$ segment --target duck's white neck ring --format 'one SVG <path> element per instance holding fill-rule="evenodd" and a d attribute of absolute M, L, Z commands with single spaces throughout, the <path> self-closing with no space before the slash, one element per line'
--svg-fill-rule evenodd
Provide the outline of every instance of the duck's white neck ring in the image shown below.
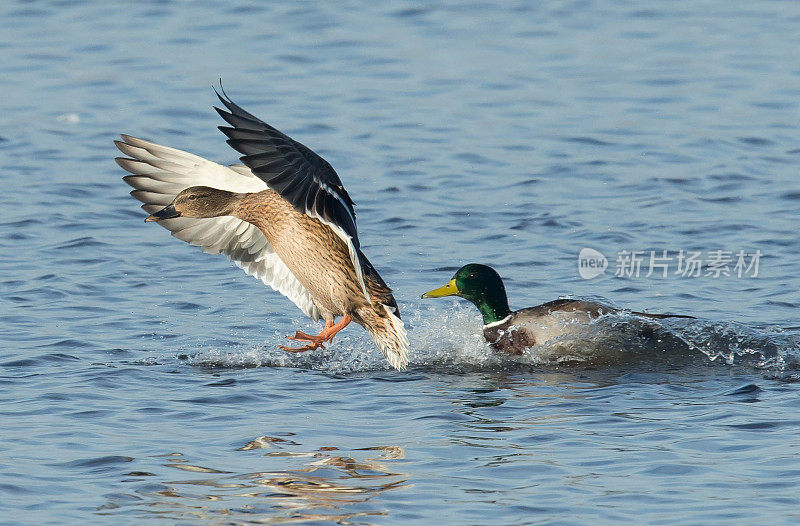
<path fill-rule="evenodd" d="M 503 319 L 487 324 L 486 324 L 482 327 L 485 329 L 494 327 L 506 323 L 512 316 L 512 314 L 510 314 Z"/>

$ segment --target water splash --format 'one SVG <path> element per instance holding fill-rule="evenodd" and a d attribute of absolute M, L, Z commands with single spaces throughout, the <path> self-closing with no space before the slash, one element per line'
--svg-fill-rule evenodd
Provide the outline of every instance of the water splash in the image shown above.
<path fill-rule="evenodd" d="M 480 318 L 471 306 L 422 304 L 404 308 L 406 324 L 413 347 L 409 369 L 456 373 L 485 370 L 500 370 L 541 366 L 587 366 L 653 364 L 683 365 L 717 363 L 752 366 L 785 377 L 800 368 L 800 333 L 797 329 L 759 328 L 737 323 L 679 319 L 651 320 L 628 314 L 610 315 L 582 327 L 577 333 L 560 337 L 529 349 L 521 356 L 506 356 L 495 353 L 483 338 Z M 287 354 L 276 347 L 285 341 L 283 332 L 275 331 L 263 345 L 238 348 L 214 347 L 190 355 L 188 362 L 195 366 L 234 368 L 263 367 L 289 367 L 339 374 L 392 370 L 365 331 L 354 328 L 336 337 L 335 343 L 326 349 L 300 354 Z"/>
<path fill-rule="evenodd" d="M 690 347 L 706 356 L 711 362 L 720 361 L 730 365 L 738 364 L 749 365 L 778 373 L 795 374 L 791 372 L 800 369 L 800 332 L 796 329 L 786 329 L 778 327 L 753 327 L 734 322 L 695 322 L 675 329 L 673 333 L 687 343 Z"/>
<path fill-rule="evenodd" d="M 279 330 L 270 336 L 265 344 L 254 347 L 234 348 L 212 347 L 189 356 L 188 362 L 196 366 L 245 368 L 250 367 L 291 367 L 343 374 L 371 371 L 392 370 L 366 332 L 356 326 L 336 336 L 335 342 L 326 349 L 293 355 L 282 351 L 277 346 L 285 343 L 285 334 Z M 404 321 L 409 332 L 412 345 L 410 369 L 462 369 L 469 370 L 501 367 L 505 360 L 493 352 L 482 336 L 480 320 L 472 311 L 465 308 L 454 307 L 444 310 L 432 308 L 410 309 L 406 307 Z"/>

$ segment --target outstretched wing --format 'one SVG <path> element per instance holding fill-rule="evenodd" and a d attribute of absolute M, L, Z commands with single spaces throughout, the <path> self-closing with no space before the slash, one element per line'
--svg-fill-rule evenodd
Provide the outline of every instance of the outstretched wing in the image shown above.
<path fill-rule="evenodd" d="M 252 174 L 247 167 L 240 165 L 226 167 L 186 152 L 122 134 L 123 141 L 115 141 L 116 146 L 128 157 L 115 158 L 118 164 L 132 174 L 123 179 L 136 189 L 130 194 L 144 203 L 142 209 L 152 214 L 172 202 L 176 195 L 188 187 L 201 185 L 234 192 L 259 192 L 267 189 L 266 183 Z M 193 245 L 200 246 L 204 252 L 215 254 L 223 253 L 248 274 L 255 277 L 290 299 L 307 315 L 317 321 L 321 318 L 310 293 L 296 278 L 275 252 L 262 232 L 255 226 L 232 216 L 213 218 L 189 218 L 181 217 L 159 221 L 158 224 L 170 230 L 174 236 Z"/>
<path fill-rule="evenodd" d="M 369 297 L 363 281 L 362 263 L 359 257 L 360 245 L 357 232 L 354 203 L 343 186 L 339 177 L 329 163 L 310 149 L 244 110 L 228 98 L 224 93 L 217 95 L 226 109 L 215 108 L 220 115 L 231 126 L 219 126 L 220 130 L 228 137 L 227 143 L 243 155 L 240 160 L 258 177 L 290 203 L 296 210 L 319 220 L 333 229 L 347 244 L 355 270 L 365 295 Z"/>

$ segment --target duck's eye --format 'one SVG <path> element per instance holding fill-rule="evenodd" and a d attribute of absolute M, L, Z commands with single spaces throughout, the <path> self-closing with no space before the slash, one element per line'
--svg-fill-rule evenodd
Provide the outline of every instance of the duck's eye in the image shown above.
<path fill-rule="evenodd" d="M 189 200 L 195 200 L 197 196 L 193 194 L 191 194 L 186 198 Z"/>

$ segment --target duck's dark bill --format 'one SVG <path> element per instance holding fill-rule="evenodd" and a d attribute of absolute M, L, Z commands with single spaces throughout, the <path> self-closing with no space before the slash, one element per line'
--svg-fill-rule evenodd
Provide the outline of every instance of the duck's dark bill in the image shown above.
<path fill-rule="evenodd" d="M 181 213 L 176 210 L 172 204 L 170 204 L 161 210 L 149 216 L 145 220 L 145 222 L 157 221 L 179 217 L 180 217 Z"/>
<path fill-rule="evenodd" d="M 456 295 L 460 292 L 455 282 L 455 279 L 452 279 L 442 287 L 429 291 L 422 295 L 422 298 L 435 298 Z"/>

